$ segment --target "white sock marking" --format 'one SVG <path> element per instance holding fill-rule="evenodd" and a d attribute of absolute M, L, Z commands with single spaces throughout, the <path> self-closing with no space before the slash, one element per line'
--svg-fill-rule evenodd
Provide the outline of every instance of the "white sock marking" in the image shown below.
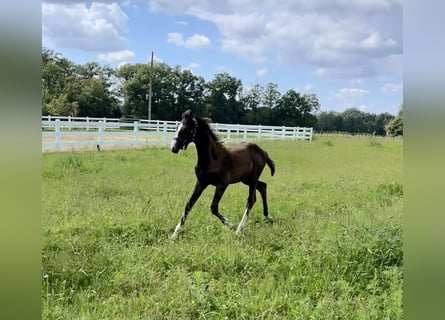
<path fill-rule="evenodd" d="M 177 239 L 178 235 L 178 234 L 181 230 L 182 228 L 181 223 L 178 223 L 178 224 L 175 229 L 174 233 L 172 234 L 171 239 L 173 240 Z"/>
<path fill-rule="evenodd" d="M 249 210 L 247 207 L 246 209 L 243 216 L 241 221 L 240 222 L 236 231 L 236 234 L 239 234 L 240 233 L 243 228 L 244 230 L 247 221 L 247 217 L 249 212 Z"/>

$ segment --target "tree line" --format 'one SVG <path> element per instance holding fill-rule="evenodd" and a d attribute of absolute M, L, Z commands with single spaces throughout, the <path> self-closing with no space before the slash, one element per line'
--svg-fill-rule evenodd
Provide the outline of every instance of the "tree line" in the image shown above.
<path fill-rule="evenodd" d="M 354 108 L 341 112 L 319 112 L 320 104 L 315 93 L 300 93 L 291 88 L 281 95 L 276 84 L 270 82 L 264 86 L 257 84 L 247 90 L 243 87 L 241 80 L 226 73 L 217 73 L 211 81 L 206 82 L 203 77 L 195 75 L 190 71 L 177 66 L 172 67 L 164 63 L 156 63 L 151 71 L 149 64 L 126 64 L 115 69 L 92 62 L 84 64 L 75 64 L 52 50 L 43 47 L 42 52 L 42 115 L 106 117 L 140 119 L 147 119 L 150 77 L 152 81 L 152 98 L 151 119 L 178 120 L 185 109 L 190 109 L 203 117 L 211 118 L 213 122 L 312 127 L 316 130 L 325 132 L 338 131 L 354 133 L 372 133 L 384 136 L 390 123 L 396 119 L 389 112 L 377 115 L 366 113 Z"/>

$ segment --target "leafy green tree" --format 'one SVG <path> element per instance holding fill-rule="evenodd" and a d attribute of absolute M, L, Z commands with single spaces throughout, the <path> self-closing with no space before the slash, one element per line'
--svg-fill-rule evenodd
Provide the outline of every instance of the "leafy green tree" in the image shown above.
<path fill-rule="evenodd" d="M 343 131 L 349 132 L 352 133 L 369 133 L 369 129 L 366 124 L 366 114 L 363 112 L 355 108 L 350 108 L 345 110 L 342 114 L 343 120 Z"/>
<path fill-rule="evenodd" d="M 377 115 L 370 113 L 363 112 L 355 108 L 351 108 L 346 110 L 341 114 L 343 119 L 343 131 L 353 133 L 362 133 L 382 135 L 384 134 L 384 128 L 389 120 L 393 117 L 389 114 L 383 114 Z"/>
<path fill-rule="evenodd" d="M 182 112 L 186 109 L 192 109 L 198 114 L 205 114 L 204 102 L 205 82 L 203 78 L 195 76 L 188 70 L 183 70 L 178 66 L 172 68 L 164 63 L 155 63 L 152 72 L 147 64 L 125 65 L 121 67 L 117 70 L 117 75 L 122 78 L 123 84 L 121 88 L 121 93 L 124 99 L 123 112 L 125 117 L 147 119 L 148 115 L 148 108 L 150 73 L 153 72 L 152 77 L 152 119 L 163 119 L 172 120 L 180 118 Z"/>
<path fill-rule="evenodd" d="M 67 80 L 73 77 L 75 68 L 73 63 L 63 57 L 59 54 L 47 48 L 43 48 L 42 51 L 42 114 L 47 115 L 53 112 L 57 112 L 57 115 L 63 115 L 58 112 L 63 112 L 63 108 L 59 105 L 64 102 L 68 102 L 65 97 L 60 97 L 65 93 L 65 89 Z M 52 101 L 57 100 L 59 101 Z"/>
<path fill-rule="evenodd" d="M 301 114 L 297 106 L 302 103 L 301 102 L 303 98 L 300 94 L 293 89 L 290 89 L 282 96 L 277 107 L 275 108 L 274 113 L 274 119 L 275 125 L 291 126 L 297 126 L 301 118 Z"/>
<path fill-rule="evenodd" d="M 385 126 L 395 117 L 388 113 L 384 113 L 377 115 L 369 113 L 363 112 L 355 108 L 350 108 L 341 113 L 332 111 L 327 112 L 325 111 L 320 113 L 317 117 L 317 122 L 316 129 L 322 132 L 338 132 L 363 133 L 381 135 L 385 135 Z"/>
<path fill-rule="evenodd" d="M 389 136 L 403 136 L 403 104 L 402 104 L 398 113 L 396 117 L 389 122 L 386 127 L 386 130 Z"/>
<path fill-rule="evenodd" d="M 322 132 L 334 132 L 343 131 L 343 119 L 341 114 L 337 112 L 333 111 L 324 111 L 319 114 L 318 117 L 317 129 Z"/>
<path fill-rule="evenodd" d="M 74 116 L 78 115 L 79 106 L 77 102 L 70 102 L 67 98 L 67 94 L 61 94 L 48 102 L 44 106 L 44 110 L 42 113 L 43 115 L 64 116 Z"/>
<path fill-rule="evenodd" d="M 244 108 L 248 110 L 255 110 L 262 106 L 263 103 L 264 89 L 260 84 L 255 84 L 251 89 L 244 94 L 241 100 L 244 105 Z"/>
<path fill-rule="evenodd" d="M 122 108 L 122 116 L 128 118 L 143 118 L 147 119 L 148 113 L 148 104 L 149 82 L 150 75 L 149 72 L 149 68 L 147 64 L 141 64 L 139 63 L 134 65 L 126 64 L 117 69 L 116 72 L 116 76 L 122 79 L 122 84 L 120 88 L 120 95 L 123 97 L 124 101 Z"/>
<path fill-rule="evenodd" d="M 245 112 L 245 119 L 248 124 L 261 124 L 262 122 L 261 115 L 259 111 L 262 106 L 263 102 L 264 93 L 264 89 L 260 84 L 256 84 L 248 91 L 244 93 L 241 99 L 241 103 L 243 104 Z"/>
<path fill-rule="evenodd" d="M 95 62 L 91 62 L 84 65 L 76 65 L 75 70 L 75 78 L 68 82 L 66 88 L 67 96 L 69 101 L 77 102 L 78 108 L 78 116 L 105 117 L 120 117 L 121 113 L 118 99 L 115 92 L 112 88 L 116 80 L 114 70 L 107 66 L 101 66 Z"/>
<path fill-rule="evenodd" d="M 276 84 L 272 83 L 269 83 L 264 87 L 258 84 L 253 87 L 243 96 L 242 101 L 246 115 L 245 117 L 247 124 L 253 124 L 274 125 L 274 118 L 273 120 L 274 113 L 273 109 L 278 106 L 280 101 L 281 95 Z"/>
<path fill-rule="evenodd" d="M 115 94 L 111 88 L 114 82 L 114 71 L 108 67 L 103 67 L 96 63 L 88 63 L 85 65 L 76 65 L 60 55 L 51 50 L 43 48 L 42 53 L 42 114 L 81 116 L 107 117 L 120 116 L 119 102 Z"/>
<path fill-rule="evenodd" d="M 256 115 L 256 122 L 251 124 L 255 124 L 274 125 L 274 110 L 278 105 L 280 101 L 281 97 L 281 93 L 279 92 L 277 84 L 273 83 L 267 83 L 264 89 L 263 94 L 263 98 L 262 107 L 258 108 Z"/>
<path fill-rule="evenodd" d="M 93 78 L 89 79 L 85 79 L 79 80 L 69 86 L 69 100 L 77 103 L 78 107 L 78 111 L 77 116 L 84 117 L 88 116 L 93 117 L 120 117 L 121 114 L 117 99 L 110 95 L 103 82 L 98 79 Z"/>
<path fill-rule="evenodd" d="M 390 121 L 391 121 L 395 118 L 392 114 L 385 112 L 387 113 L 382 113 L 376 116 L 375 125 L 375 129 L 374 131 L 376 135 L 379 135 L 384 136 L 386 133 L 386 127 Z"/>
<path fill-rule="evenodd" d="M 172 80 L 172 91 L 170 95 L 174 98 L 172 101 L 170 111 L 166 119 L 176 119 L 180 118 L 185 109 L 189 109 L 193 110 L 197 114 L 204 116 L 206 116 L 205 104 L 204 101 L 205 83 L 204 78 L 193 75 L 190 70 L 182 70 L 177 66 L 172 72 L 173 79 Z"/>
<path fill-rule="evenodd" d="M 304 94 L 302 95 L 293 89 L 290 89 L 282 96 L 277 107 L 273 109 L 274 111 L 274 124 L 288 126 L 315 126 L 317 121 L 313 113 L 319 109 L 319 104 L 318 99 L 315 94 Z"/>
<path fill-rule="evenodd" d="M 264 91 L 264 96 L 263 101 L 264 107 L 271 109 L 272 109 L 278 106 L 281 96 L 280 91 L 279 93 L 277 84 L 273 83 L 268 83 L 265 88 Z"/>
<path fill-rule="evenodd" d="M 225 73 L 215 74 L 215 78 L 211 82 L 207 83 L 208 95 L 206 98 L 207 105 L 210 112 L 210 116 L 214 122 L 227 123 L 242 123 L 244 119 L 244 110 L 243 105 L 240 100 L 240 96 L 242 91 L 242 85 L 240 80 Z"/>
<path fill-rule="evenodd" d="M 159 63 L 154 66 L 153 73 L 153 100 L 152 119 L 178 119 L 184 110 L 181 110 L 181 105 L 184 101 L 184 93 L 181 89 L 181 83 L 180 66 L 173 68 L 164 63 Z"/>
<path fill-rule="evenodd" d="M 315 115 L 313 114 L 316 112 L 320 109 L 320 106 L 318 98 L 316 94 L 310 93 L 312 94 L 303 94 L 303 102 L 299 107 L 301 114 L 302 119 L 300 125 L 299 123 L 300 126 L 311 127 L 315 127 L 317 124 L 317 119 Z"/>

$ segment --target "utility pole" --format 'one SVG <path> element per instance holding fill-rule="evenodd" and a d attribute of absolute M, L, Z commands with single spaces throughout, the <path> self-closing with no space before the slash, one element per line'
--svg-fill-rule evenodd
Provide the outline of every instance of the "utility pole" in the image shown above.
<path fill-rule="evenodd" d="M 148 114 L 148 120 L 151 120 L 151 115 L 152 97 L 153 93 L 152 92 L 152 87 L 153 69 L 153 52 L 152 50 L 151 57 L 150 75 L 149 84 L 149 89 Z"/>

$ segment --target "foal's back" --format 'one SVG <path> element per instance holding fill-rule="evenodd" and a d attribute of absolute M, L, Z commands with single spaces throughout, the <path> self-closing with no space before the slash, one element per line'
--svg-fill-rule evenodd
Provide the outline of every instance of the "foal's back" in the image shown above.
<path fill-rule="evenodd" d="M 266 163 L 267 159 L 267 154 L 257 145 L 253 143 L 242 143 L 234 146 L 229 147 L 228 151 L 231 157 L 232 162 L 230 178 L 230 182 L 228 183 L 233 183 L 241 181 L 246 182 L 250 180 L 257 180 L 259 177 Z"/>

